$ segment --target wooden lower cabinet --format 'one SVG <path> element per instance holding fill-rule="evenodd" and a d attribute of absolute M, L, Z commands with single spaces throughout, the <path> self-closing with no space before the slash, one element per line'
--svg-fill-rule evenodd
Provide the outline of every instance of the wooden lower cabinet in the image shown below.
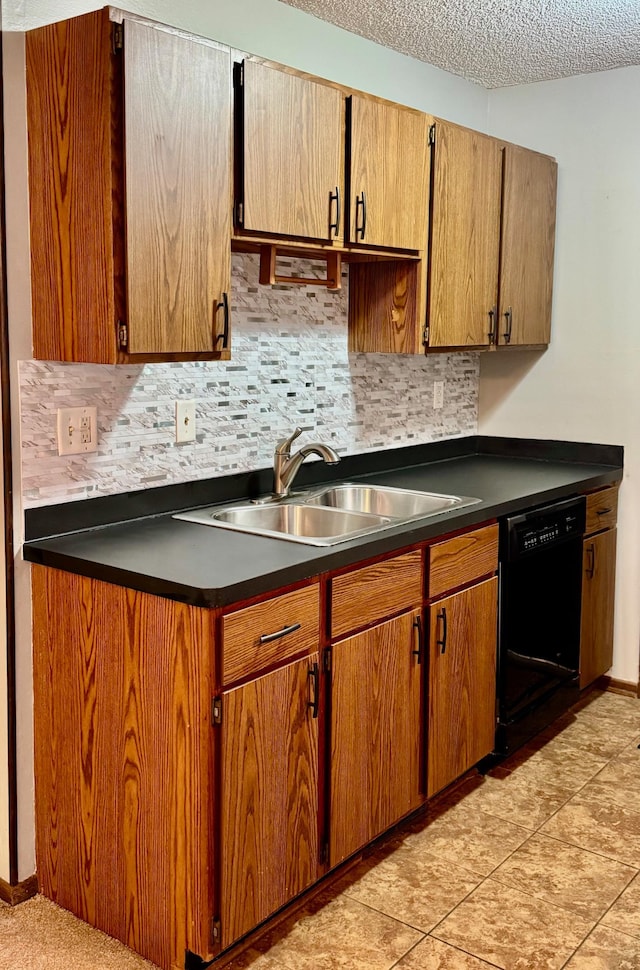
<path fill-rule="evenodd" d="M 580 687 L 584 688 L 611 668 L 613 655 L 614 601 L 616 553 L 616 529 L 611 529 L 597 535 L 585 538 L 583 545 L 583 565 L 580 666 Z"/>
<path fill-rule="evenodd" d="M 220 917 L 222 948 L 242 936 L 315 881 L 319 875 L 318 805 L 318 657 L 317 653 L 222 694 L 220 817 L 221 821 L 220 848 L 221 871 Z"/>
<path fill-rule="evenodd" d="M 493 750 L 495 736 L 496 710 L 497 578 L 492 578 L 433 603 L 430 608 L 429 633 L 429 695 L 427 792 L 430 797 L 452 782 Z"/>
<path fill-rule="evenodd" d="M 408 612 L 334 644 L 331 649 L 331 675 L 330 866 L 334 866 L 370 841 L 424 801 L 420 781 L 421 753 L 420 747 L 424 660 L 421 631 L 421 610 Z"/>

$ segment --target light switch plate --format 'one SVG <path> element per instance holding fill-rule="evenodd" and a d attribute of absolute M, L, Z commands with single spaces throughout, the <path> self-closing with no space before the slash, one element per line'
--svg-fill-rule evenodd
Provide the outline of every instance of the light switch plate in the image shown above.
<path fill-rule="evenodd" d="M 97 451 L 97 407 L 84 407 L 62 408 L 57 409 L 57 432 L 58 454 L 63 455 L 79 454 Z"/>
<path fill-rule="evenodd" d="M 433 409 L 435 410 L 443 408 L 444 398 L 444 381 L 440 380 L 441 381 L 434 381 L 433 388 Z"/>
<path fill-rule="evenodd" d="M 181 443 L 195 440 L 196 436 L 196 402 L 193 400 L 177 400 L 175 403 L 176 427 L 176 442 Z"/>

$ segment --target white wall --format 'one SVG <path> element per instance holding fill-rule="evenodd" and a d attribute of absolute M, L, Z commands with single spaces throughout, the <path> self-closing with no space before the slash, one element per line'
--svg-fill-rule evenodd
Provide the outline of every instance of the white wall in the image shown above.
<path fill-rule="evenodd" d="M 384 48 L 311 17 L 276 0 L 188 0 L 130 0 L 125 9 L 216 39 L 244 51 L 255 53 L 476 128 L 486 129 L 488 98 L 486 90 L 440 70 Z M 21 501 L 17 360 L 30 357 L 30 299 L 28 273 L 28 206 L 26 190 L 26 159 L 23 46 L 20 31 L 102 7 L 102 3 L 89 0 L 2 0 L 2 28 L 14 34 L 5 34 L 5 130 L 7 162 L 8 280 L 16 464 L 14 478 L 16 501 Z M 18 783 L 19 879 L 27 878 L 35 869 L 33 812 L 31 656 L 28 566 L 20 561 L 19 546 L 22 537 L 17 535 L 16 565 L 17 601 Z M 17 531 L 23 516 L 19 503 L 14 511 Z M 0 846 L 5 844 L 4 833 L 0 827 Z"/>
<path fill-rule="evenodd" d="M 608 72 L 498 90 L 490 92 L 490 132 L 552 154 L 559 160 L 559 177 L 552 342 L 545 354 L 523 353 L 514 368 L 513 355 L 481 355 L 480 433 L 562 438 L 625 445 L 625 476 L 620 496 L 615 641 L 613 676 L 626 681 L 638 681 L 640 626 L 640 566 L 639 521 L 640 495 L 640 194 L 640 129 L 638 111 L 640 100 L 640 66 Z"/>

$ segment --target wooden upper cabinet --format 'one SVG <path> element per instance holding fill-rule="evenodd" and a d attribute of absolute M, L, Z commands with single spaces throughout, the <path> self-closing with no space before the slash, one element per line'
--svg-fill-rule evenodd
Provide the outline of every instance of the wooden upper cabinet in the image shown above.
<path fill-rule="evenodd" d="M 502 236 L 500 266 L 500 307 L 498 329 L 498 343 L 505 345 L 535 345 L 548 344 L 550 337 L 556 206 L 557 164 L 553 158 L 512 145 L 504 145 L 504 157 L 502 219 Z"/>
<path fill-rule="evenodd" d="M 437 120 L 434 127 L 432 195 L 431 254 L 428 305 L 429 347 L 464 346 L 488 346 L 496 326 L 497 298 L 497 277 L 500 235 L 501 169 L 501 142 L 477 132 Z"/>
<path fill-rule="evenodd" d="M 236 97 L 241 97 L 242 113 L 242 184 L 235 188 L 242 203 L 242 229 L 280 236 L 302 237 L 342 243 L 344 210 L 344 96 L 338 88 L 251 60 L 245 60 L 236 70 Z"/>
<path fill-rule="evenodd" d="M 428 143 L 428 116 L 420 112 L 374 99 L 352 95 L 348 100 L 350 159 L 349 173 L 350 191 L 350 224 L 349 239 L 352 244 L 383 248 L 424 251 L 427 245 L 429 164 Z"/>
<path fill-rule="evenodd" d="M 230 53 L 211 43 L 127 18 L 119 25 L 110 23 L 108 8 L 29 32 L 26 37 L 31 229 L 34 357 L 46 359 L 112 363 L 227 355 L 229 327 L 231 120 Z"/>

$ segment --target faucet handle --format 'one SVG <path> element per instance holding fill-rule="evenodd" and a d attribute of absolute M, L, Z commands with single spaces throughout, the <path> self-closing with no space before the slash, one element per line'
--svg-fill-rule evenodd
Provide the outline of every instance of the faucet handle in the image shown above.
<path fill-rule="evenodd" d="M 275 454 L 280 455 L 288 455 L 292 444 L 302 433 L 302 429 L 300 427 L 296 427 L 291 435 L 278 441 L 275 447 Z"/>

